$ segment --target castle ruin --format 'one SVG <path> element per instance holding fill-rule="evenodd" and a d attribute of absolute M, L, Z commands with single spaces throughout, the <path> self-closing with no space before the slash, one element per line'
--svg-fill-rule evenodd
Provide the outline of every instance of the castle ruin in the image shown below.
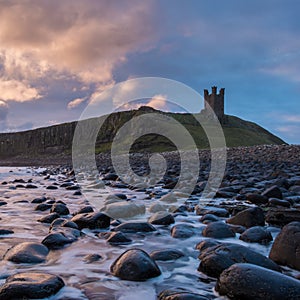
<path fill-rule="evenodd" d="M 210 106 L 210 107 L 218 118 L 221 124 L 226 122 L 226 117 L 224 111 L 224 100 L 225 88 L 221 88 L 218 94 L 217 91 L 217 87 L 213 85 L 211 94 L 209 94 L 208 90 L 204 88 L 204 99 L 205 105 L 204 112 L 207 113 L 209 112 L 208 105 Z"/>

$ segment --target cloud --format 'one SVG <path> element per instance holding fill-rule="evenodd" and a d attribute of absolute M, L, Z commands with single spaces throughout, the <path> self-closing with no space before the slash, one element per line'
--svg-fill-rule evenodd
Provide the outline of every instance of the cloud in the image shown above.
<path fill-rule="evenodd" d="M 108 0 L 100 1 L 76 1 L 71 0 L 61 1 L 45 1 L 31 0 L 22 2 L 6 1 L 0 3 L 0 61 L 3 67 L 2 72 L 6 75 L 20 80 L 25 78 L 33 80 L 49 74 L 55 78 L 59 74 L 75 78 L 85 83 L 109 82 L 113 79 L 112 70 L 120 63 L 126 60 L 126 55 L 131 52 L 141 51 L 151 46 L 156 36 L 155 26 L 152 26 L 151 12 L 153 8 L 153 1 L 142 2 L 137 0 L 117 2 Z"/>
<path fill-rule="evenodd" d="M 41 98 L 41 96 L 36 88 L 34 88 L 29 85 L 25 82 L 23 82 L 15 80 L 4 80 L 0 78 L 0 94 L 2 99 L 6 101 L 12 101 L 23 102 Z"/>
<path fill-rule="evenodd" d="M 283 115 L 282 118 L 284 121 L 296 123 L 300 123 L 300 115 Z"/>
<path fill-rule="evenodd" d="M 146 106 L 149 106 L 155 109 L 160 110 L 167 109 L 167 96 L 158 94 L 159 95 L 155 95 L 147 104 L 146 102 Z"/>
<path fill-rule="evenodd" d="M 300 126 L 296 125 L 284 125 L 286 126 L 281 126 L 276 128 L 277 131 L 284 134 L 290 138 L 297 138 L 299 137 L 300 127 Z"/>
<path fill-rule="evenodd" d="M 68 103 L 67 108 L 70 109 L 76 108 L 78 106 L 86 100 L 85 98 L 77 98 L 73 100 Z"/>
<path fill-rule="evenodd" d="M 8 108 L 9 108 L 7 103 L 5 101 L 1 100 L 0 101 L 0 122 L 5 122 L 7 118 L 8 112 Z"/>

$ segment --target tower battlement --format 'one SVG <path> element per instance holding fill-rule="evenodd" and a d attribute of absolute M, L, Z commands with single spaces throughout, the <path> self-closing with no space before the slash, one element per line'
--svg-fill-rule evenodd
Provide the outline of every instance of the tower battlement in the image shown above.
<path fill-rule="evenodd" d="M 221 88 L 217 94 L 217 88 L 218 87 L 214 86 L 211 88 L 211 92 L 210 95 L 208 89 L 204 89 L 204 94 L 205 106 L 204 110 L 205 112 L 209 112 L 208 106 L 209 107 L 210 105 L 210 107 L 218 118 L 221 123 L 225 123 L 226 119 L 224 111 L 224 102 L 225 88 Z"/>

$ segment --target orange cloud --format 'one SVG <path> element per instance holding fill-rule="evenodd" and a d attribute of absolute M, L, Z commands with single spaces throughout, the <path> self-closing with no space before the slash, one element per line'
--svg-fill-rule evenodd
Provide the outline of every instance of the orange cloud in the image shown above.
<path fill-rule="evenodd" d="M 24 79 L 34 81 L 40 78 L 54 76 L 61 73 L 72 78 L 76 78 L 83 83 L 100 83 L 111 82 L 113 78 L 112 72 L 116 65 L 126 60 L 126 55 L 132 51 L 139 51 L 151 46 L 156 36 L 156 32 L 152 19 L 153 1 L 141 1 L 137 0 L 127 1 L 76 1 L 70 0 L 60 1 L 56 0 L 50 1 L 43 1 L 34 0 L 30 1 L 0 1 L 0 65 L 2 69 L 0 77 L 22 81 Z M 35 92 L 30 89 L 30 93 L 34 96 Z"/>

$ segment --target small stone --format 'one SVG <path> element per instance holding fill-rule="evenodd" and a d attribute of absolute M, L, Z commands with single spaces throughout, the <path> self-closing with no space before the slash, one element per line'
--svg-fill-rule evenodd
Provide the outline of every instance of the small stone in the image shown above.
<path fill-rule="evenodd" d="M 99 212 L 94 212 L 90 213 L 85 213 L 77 214 L 70 220 L 75 223 L 76 223 L 79 229 L 82 230 L 83 228 L 96 229 L 104 229 L 109 227 L 110 225 L 110 217 L 103 213 Z"/>
<path fill-rule="evenodd" d="M 66 215 L 70 214 L 69 210 L 66 205 L 60 203 L 57 203 L 53 204 L 50 211 L 51 213 L 55 212 L 59 214 L 60 215 Z"/>
<path fill-rule="evenodd" d="M 185 238 L 189 238 L 193 236 L 195 232 L 195 228 L 191 225 L 185 224 L 177 224 L 171 228 L 171 236 L 174 238 L 184 239 Z"/>
<path fill-rule="evenodd" d="M 156 225 L 169 225 L 175 223 L 175 220 L 172 214 L 165 212 L 158 212 L 154 214 L 148 219 L 149 224 L 150 223 Z"/>
<path fill-rule="evenodd" d="M 55 219 L 60 218 L 60 215 L 54 212 L 55 213 L 51 213 L 43 217 L 42 217 L 36 221 L 43 223 L 49 223 L 49 224 L 53 222 Z"/>
<path fill-rule="evenodd" d="M 155 260 L 158 261 L 166 261 L 175 260 L 180 258 L 184 256 L 184 254 L 180 251 L 176 249 L 167 249 L 163 250 L 159 250 L 153 251 L 150 253 L 150 257 Z"/>
<path fill-rule="evenodd" d="M 282 193 L 279 187 L 275 185 L 267 189 L 262 193 L 262 195 L 268 198 L 275 198 L 282 199 L 283 197 Z"/>
<path fill-rule="evenodd" d="M 146 222 L 125 222 L 127 223 L 122 223 L 114 228 L 113 231 L 119 231 L 127 233 L 147 232 L 151 232 L 156 231 L 155 227 L 152 225 Z"/>

